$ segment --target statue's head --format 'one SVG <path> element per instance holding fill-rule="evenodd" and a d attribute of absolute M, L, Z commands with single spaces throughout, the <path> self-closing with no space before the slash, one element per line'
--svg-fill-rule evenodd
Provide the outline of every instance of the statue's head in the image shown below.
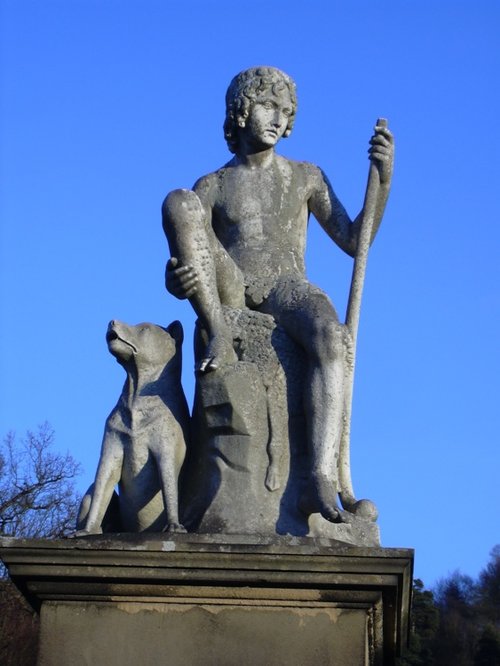
<path fill-rule="evenodd" d="M 253 103 L 263 94 L 270 91 L 274 94 L 278 94 L 285 89 L 288 90 L 292 107 L 287 126 L 283 136 L 288 137 L 291 132 L 295 117 L 297 105 L 296 88 L 294 81 L 286 74 L 277 68 L 261 66 L 244 70 L 234 77 L 229 86 L 226 95 L 226 116 L 224 124 L 224 134 L 230 151 L 236 153 L 238 148 L 238 129 L 243 126 L 250 113 Z"/>

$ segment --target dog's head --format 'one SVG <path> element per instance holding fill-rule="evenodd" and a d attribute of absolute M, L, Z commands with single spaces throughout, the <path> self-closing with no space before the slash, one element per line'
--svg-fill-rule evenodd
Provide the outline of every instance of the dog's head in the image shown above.
<path fill-rule="evenodd" d="M 183 339 L 183 330 L 180 321 L 174 321 L 166 328 L 149 323 L 141 323 L 133 326 L 114 320 L 109 323 L 106 336 L 109 351 L 116 358 L 119 363 L 125 367 L 130 364 L 134 364 L 137 368 L 148 367 L 162 368 L 180 352 Z"/>

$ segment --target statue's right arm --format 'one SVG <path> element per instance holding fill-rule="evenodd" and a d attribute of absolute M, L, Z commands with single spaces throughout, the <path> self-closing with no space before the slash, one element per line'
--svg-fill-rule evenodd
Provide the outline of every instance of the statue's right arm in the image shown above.
<path fill-rule="evenodd" d="M 168 292 L 179 299 L 187 299 L 192 297 L 196 293 L 199 278 L 194 267 L 188 264 L 181 264 L 179 257 L 173 256 L 167 261 L 165 275 L 165 285 Z M 191 193 L 196 194 L 203 209 L 203 224 L 207 233 L 213 233 L 211 226 L 212 206 L 211 202 L 213 185 L 213 178 L 209 175 L 201 178 L 196 182 Z M 162 218 L 164 231 L 168 240 L 170 231 L 169 228 L 172 223 L 168 211 L 167 197 L 162 208 Z"/>

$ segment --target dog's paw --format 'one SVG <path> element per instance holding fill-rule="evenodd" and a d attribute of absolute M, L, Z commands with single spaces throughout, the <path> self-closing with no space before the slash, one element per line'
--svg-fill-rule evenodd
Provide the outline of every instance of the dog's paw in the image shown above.
<path fill-rule="evenodd" d="M 86 530 L 82 529 L 83 530 L 77 530 L 74 532 L 68 535 L 68 538 L 76 538 L 85 537 L 91 535 L 92 533 Z"/>
<path fill-rule="evenodd" d="M 169 523 L 162 531 L 165 533 L 187 533 L 186 529 L 182 524 L 178 523 Z"/>

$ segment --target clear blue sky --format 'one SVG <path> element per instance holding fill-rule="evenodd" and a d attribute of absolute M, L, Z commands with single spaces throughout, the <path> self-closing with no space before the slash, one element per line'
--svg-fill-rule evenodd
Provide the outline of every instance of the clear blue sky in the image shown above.
<path fill-rule="evenodd" d="M 0 432 L 23 431 L 47 419 L 55 428 L 58 446 L 82 462 L 81 491 L 92 481 L 99 454 L 103 425 L 121 390 L 124 373 L 107 351 L 104 335 L 109 319 L 166 324 L 178 317 L 186 329 L 184 384 L 189 397 L 193 390 L 191 349 L 193 316 L 187 303 L 176 301 L 163 290 L 163 274 L 167 251 L 160 224 L 160 204 L 169 190 L 188 186 L 229 159 L 222 133 L 225 90 L 232 76 L 249 65 L 272 64 L 285 70 L 298 82 L 299 108 L 294 132 L 278 149 L 289 158 L 312 161 L 324 169 L 352 217 L 361 207 L 367 175 L 367 143 L 376 117 L 386 116 L 396 137 L 396 166 L 393 188 L 382 228 L 370 254 L 359 334 L 352 445 L 353 479 L 357 494 L 378 503 L 383 546 L 416 548 L 416 574 L 428 585 L 457 568 L 474 576 L 486 562 L 491 547 L 500 541 L 499 420 L 499 240 L 500 132 L 499 128 L 500 6 L 497 1 L 388 1 L 230 2 L 90 0 L 3 0 L 0 5 L 1 105 L 1 309 Z M 309 278 L 329 293 L 343 318 L 352 264 L 311 219 L 307 261 Z"/>

